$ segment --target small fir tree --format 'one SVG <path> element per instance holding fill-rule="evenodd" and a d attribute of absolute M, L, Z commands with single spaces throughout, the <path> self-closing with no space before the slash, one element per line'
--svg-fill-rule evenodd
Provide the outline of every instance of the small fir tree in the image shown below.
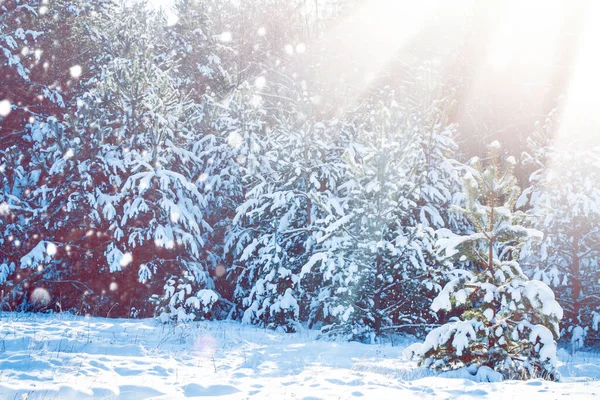
<path fill-rule="evenodd" d="M 431 331 L 418 351 L 421 364 L 431 368 L 444 370 L 476 366 L 487 366 L 507 378 L 540 376 L 557 380 L 555 338 L 559 337 L 559 322 L 563 313 L 550 288 L 542 282 L 528 280 L 517 262 L 519 249 L 524 239 L 540 233 L 522 227 L 523 213 L 512 211 L 520 191 L 513 173 L 515 159 L 511 157 L 502 162 L 499 142 L 489 145 L 489 157 L 486 161 L 474 160 L 473 170 L 467 173 L 464 180 L 465 202 L 459 209 L 468 219 L 475 230 L 470 235 L 456 235 L 445 229 L 438 231 L 440 252 L 447 257 L 449 263 L 470 261 L 471 269 L 453 270 L 454 279 L 450 280 L 432 303 L 432 310 L 462 311 L 461 316 Z"/>

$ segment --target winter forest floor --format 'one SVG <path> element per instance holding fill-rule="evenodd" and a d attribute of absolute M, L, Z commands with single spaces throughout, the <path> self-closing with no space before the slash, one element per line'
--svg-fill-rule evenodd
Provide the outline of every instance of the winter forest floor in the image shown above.
<path fill-rule="evenodd" d="M 161 325 L 153 320 L 131 320 L 76 317 L 68 314 L 44 315 L 1 313 L 0 318 L 0 399 L 174 399 L 191 397 L 224 399 L 342 399 L 471 398 L 525 399 L 542 398 L 592 398 L 600 394 L 600 353 L 581 351 L 574 356 L 563 350 L 559 350 L 560 368 L 563 380 L 559 383 L 536 380 L 524 382 L 478 383 L 470 379 L 444 378 L 417 367 L 416 363 L 402 359 L 402 350 L 413 341 L 408 339 L 380 345 L 318 341 L 316 331 L 286 334 L 230 322 L 206 322 L 175 326 Z"/>

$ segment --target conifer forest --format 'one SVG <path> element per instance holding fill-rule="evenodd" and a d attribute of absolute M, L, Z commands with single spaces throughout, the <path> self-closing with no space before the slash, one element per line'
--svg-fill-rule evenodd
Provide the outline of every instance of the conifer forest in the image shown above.
<path fill-rule="evenodd" d="M 2 359 L 18 349 L 19 335 L 36 323 L 55 329 L 62 324 L 135 324 L 169 332 L 209 329 L 211 340 L 210 374 L 219 374 L 219 355 L 232 345 L 225 335 L 277 335 L 272 349 L 294 340 L 316 347 L 334 343 L 349 349 L 402 349 L 388 356 L 413 368 L 396 379 L 403 382 L 422 377 L 445 377 L 487 382 L 540 379 L 543 385 L 576 385 L 579 354 L 592 354 L 600 348 L 600 124 L 598 115 L 600 7 L 595 1 L 351 0 L 0 0 L 0 325 L 0 397 L 19 398 L 26 385 Z M 211 380 L 205 377 L 171 392 L 159 386 L 143 391 L 66 391 L 49 385 L 44 395 L 29 388 L 32 398 L 169 398 L 224 395 L 241 399 L 253 395 L 227 378 L 219 388 L 197 385 Z M 304 398 L 375 398 L 375 392 L 332 391 Z M 276 384 L 255 398 L 302 398 Z M 501 395 L 483 385 L 479 390 L 492 397 Z M 182 335 L 180 351 L 190 348 Z M 594 364 L 600 380 L 600 358 Z"/>

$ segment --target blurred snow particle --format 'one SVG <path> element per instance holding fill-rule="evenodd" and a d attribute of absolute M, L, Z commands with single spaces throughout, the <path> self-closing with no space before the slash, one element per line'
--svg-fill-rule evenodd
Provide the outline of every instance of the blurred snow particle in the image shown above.
<path fill-rule="evenodd" d="M 257 89 L 262 89 L 265 87 L 266 83 L 266 78 L 263 76 L 258 76 L 255 81 L 255 85 Z"/>
<path fill-rule="evenodd" d="M 47 290 L 43 288 L 36 288 L 31 294 L 30 299 L 33 304 L 43 305 L 47 305 L 48 304 L 50 300 L 50 296 Z"/>
<path fill-rule="evenodd" d="M 291 55 L 295 54 L 294 53 L 294 49 L 292 45 L 291 44 L 287 44 L 284 49 L 286 53 L 286 54 Z"/>
<path fill-rule="evenodd" d="M 70 68 L 70 73 L 71 77 L 76 79 L 80 77 L 82 73 L 82 69 L 81 66 L 77 65 L 75 65 Z"/>
<path fill-rule="evenodd" d="M 0 203 L 0 215 L 8 215 L 9 213 L 9 207 L 8 203 L 4 202 Z"/>
<path fill-rule="evenodd" d="M 243 138 L 241 136 L 237 131 L 232 131 L 229 135 L 227 139 L 227 142 L 229 146 L 236 149 L 240 147 L 242 143 Z"/>
<path fill-rule="evenodd" d="M 46 251 L 49 256 L 53 256 L 56 254 L 57 250 L 57 248 L 55 244 L 49 242 L 46 247 Z"/>
<path fill-rule="evenodd" d="M 5 100 L 0 101 L 0 117 L 5 117 L 9 115 L 12 109 L 12 107 L 10 101 L 5 99 Z"/>
<path fill-rule="evenodd" d="M 225 275 L 226 271 L 226 269 L 224 265 L 222 264 L 220 264 L 216 266 L 215 270 L 215 274 L 217 277 L 221 277 Z"/>
<path fill-rule="evenodd" d="M 115 282 L 111 282 L 109 286 L 109 290 L 112 291 L 116 291 L 118 288 L 118 284 Z"/>
<path fill-rule="evenodd" d="M 48 11 L 48 7 L 46 6 L 41 6 L 39 9 L 39 14 L 42 15 L 46 14 Z"/>
<path fill-rule="evenodd" d="M 198 182 L 203 182 L 207 180 L 208 176 L 208 174 L 206 173 L 201 173 L 198 178 Z"/>
<path fill-rule="evenodd" d="M 303 43 L 299 43 L 296 47 L 296 53 L 301 54 L 306 52 L 306 45 Z"/>
<path fill-rule="evenodd" d="M 69 150 L 65 153 L 64 158 L 65 159 L 69 159 L 73 157 L 74 153 L 72 149 L 67 149 Z"/>
<path fill-rule="evenodd" d="M 263 27 L 259 27 L 257 31 L 257 34 L 260 36 L 265 36 L 266 34 L 266 29 Z"/>
<path fill-rule="evenodd" d="M 121 267 L 125 267 L 131 263 L 133 259 L 131 253 L 124 253 L 119 263 Z"/>
<path fill-rule="evenodd" d="M 262 101 L 262 97 L 257 95 L 254 95 L 250 101 L 250 104 L 255 107 L 261 106 L 260 105 Z"/>
<path fill-rule="evenodd" d="M 174 26 L 179 22 L 179 18 L 176 14 L 171 12 L 172 13 L 168 13 L 166 23 L 168 27 L 170 27 Z"/>
<path fill-rule="evenodd" d="M 207 335 L 202 335 L 197 338 L 193 346 L 193 351 L 196 355 L 210 359 L 212 359 L 217 349 L 217 342 L 215 338 L 209 334 L 205 334 Z"/>
<path fill-rule="evenodd" d="M 231 42 L 232 40 L 232 33 L 227 31 L 223 32 L 222 32 L 219 37 L 219 40 L 223 42 Z"/>

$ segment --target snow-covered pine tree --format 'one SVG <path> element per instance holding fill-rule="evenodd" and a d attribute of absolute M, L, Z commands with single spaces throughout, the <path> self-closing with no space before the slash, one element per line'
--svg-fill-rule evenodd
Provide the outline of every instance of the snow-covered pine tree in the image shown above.
<path fill-rule="evenodd" d="M 353 143 L 348 146 L 344 155 L 345 175 L 339 190 L 339 200 L 327 199 L 329 203 L 319 204 L 326 213 L 318 222 L 321 230 L 317 238 L 318 250 L 303 267 L 302 274 L 317 269 L 322 277 L 320 292 L 313 305 L 313 316 L 324 323 L 323 333 L 358 340 L 372 340 L 387 327 L 400 320 L 405 301 L 409 299 L 419 276 L 426 273 L 420 241 L 427 234 L 420 227 L 410 223 L 419 197 L 419 169 L 420 143 L 410 115 L 395 101 L 393 92 L 385 92 L 377 103 L 363 110 L 364 119 L 358 121 Z"/>
<path fill-rule="evenodd" d="M 233 86 L 238 86 L 244 82 L 253 80 L 267 69 L 274 67 L 278 68 L 288 53 L 291 46 L 306 42 L 305 32 L 308 22 L 302 14 L 303 6 L 299 4 L 284 2 L 277 0 L 261 0 L 240 2 L 236 0 L 204 0 L 209 18 L 212 22 L 213 32 L 222 50 L 219 54 L 226 76 Z"/>
<path fill-rule="evenodd" d="M 103 207 L 104 218 L 117 226 L 111 229 L 115 241 L 107 246 L 106 255 L 111 271 L 123 269 L 124 259 L 130 254 L 138 267 L 137 275 L 140 282 L 151 282 L 154 287 L 164 284 L 165 298 L 162 308 L 162 315 L 183 320 L 205 315 L 217 299 L 209 272 L 209 261 L 203 256 L 206 235 L 211 229 L 204 219 L 206 201 L 197 184 L 197 172 L 205 168 L 201 159 L 193 153 L 191 145 L 203 117 L 202 109 L 181 95 L 167 65 L 159 63 L 162 58 L 159 43 L 165 40 L 162 30 L 165 22 L 145 9 L 143 5 L 136 5 L 130 9 L 125 7 L 121 25 L 110 31 L 119 41 L 120 49 L 105 69 L 96 95 L 103 99 L 115 97 L 117 108 L 111 113 L 125 123 L 111 133 L 117 147 L 116 161 L 112 166 L 117 175 L 121 175 L 122 182 L 116 199 L 104 192 L 97 200 L 97 205 Z M 121 161 L 124 172 L 118 171 Z"/>
<path fill-rule="evenodd" d="M 165 295 L 158 310 L 166 316 L 184 320 L 207 314 L 219 296 L 214 292 L 203 250 L 206 233 L 211 229 L 202 216 L 207 202 L 196 183 L 197 171 L 204 169 L 199 158 L 190 150 L 203 114 L 198 106 L 182 97 L 158 50 L 165 39 L 161 28 L 165 23 L 141 3 L 133 3 L 116 8 L 114 20 L 102 20 L 93 32 L 99 46 L 103 46 L 104 56 L 98 61 L 99 73 L 86 82 L 87 92 L 79 98 L 77 113 L 53 130 L 43 123 L 33 128 L 34 134 L 41 136 L 48 155 L 48 176 L 36 193 L 46 200 L 43 224 L 49 232 L 54 232 L 58 258 L 65 262 L 74 252 L 75 262 L 56 263 L 69 276 L 92 285 L 85 296 L 109 299 L 114 314 L 127 315 L 130 311 L 148 313 L 148 299 L 152 294 Z M 65 278 L 58 270 L 43 265 L 43 275 L 54 279 Z M 36 267 L 41 263 L 29 257 L 23 266 Z"/>
<path fill-rule="evenodd" d="M 410 93 L 408 102 L 421 146 L 422 152 L 419 162 L 419 198 L 413 212 L 413 220 L 409 223 L 414 226 L 422 225 L 427 234 L 421 237 L 421 250 L 428 269 L 427 278 L 422 280 L 423 285 L 415 287 L 413 298 L 403 309 L 408 314 L 406 320 L 394 323 L 402 326 L 401 322 L 417 322 L 416 317 L 421 315 L 422 322 L 437 322 L 437 315 L 429 309 L 429 299 L 436 296 L 442 288 L 446 270 L 440 261 L 435 249 L 435 230 L 446 228 L 456 233 L 465 233 L 469 228 L 469 223 L 461 214 L 456 212 L 451 206 L 461 200 L 461 175 L 465 167 L 458 161 L 459 149 L 456 140 L 458 133 L 455 125 L 448 122 L 448 115 L 454 106 L 453 91 L 442 78 L 439 70 L 429 63 L 425 63 L 412 72 L 413 82 L 408 91 Z M 429 326 L 425 323 L 419 330 L 421 332 Z M 451 267 L 457 269 L 458 264 Z"/>
<path fill-rule="evenodd" d="M 330 335 L 338 335 L 364 340 L 395 330 L 420 330 L 435 318 L 435 314 L 428 310 L 427 298 L 441 289 L 439 282 L 441 274 L 434 248 L 434 229 L 450 227 L 459 231 L 463 230 L 464 219 L 449 210 L 455 192 L 460 188 L 459 163 L 454 160 L 457 150 L 454 127 L 445 125 L 450 98 L 443 98 L 425 102 L 419 96 L 421 87 L 416 83 L 408 90 L 413 96 L 397 96 L 385 90 L 369 99 L 368 103 L 381 102 L 384 112 L 379 113 L 379 139 L 373 131 L 373 115 L 355 119 L 359 135 L 355 133 L 346 157 L 347 176 L 355 185 L 354 194 L 342 189 L 338 206 L 331 204 L 323 206 L 327 216 L 322 221 L 323 237 L 305 270 L 318 270 L 321 275 L 320 294 L 313 299 L 311 319 L 324 323 L 323 331 Z M 381 212 L 392 219 L 381 218 L 375 231 L 388 230 L 382 237 L 389 243 L 387 250 L 377 250 L 377 255 L 372 254 L 376 237 L 364 229 L 366 220 L 373 224 Z M 385 281 L 377 281 L 376 268 L 369 267 L 361 271 L 362 278 L 358 278 L 356 258 L 366 265 L 379 257 L 380 270 L 388 271 Z M 375 202 L 375 195 L 368 185 L 380 179 L 383 186 L 382 191 L 391 203 Z M 368 296 L 377 299 L 379 295 L 368 294 L 369 290 L 382 292 L 384 308 L 375 309 Z M 361 307 L 362 313 L 372 315 L 357 324 L 351 317 L 355 307 Z M 378 210 L 368 209 L 366 205 L 381 204 Z M 387 175 L 372 174 L 381 168 L 385 169 Z M 359 194 L 361 187 L 365 187 L 371 194 Z M 415 71 L 416 81 L 420 81 L 420 68 Z M 388 180 L 402 183 L 393 188 Z M 362 301 L 367 305 L 351 304 L 354 300 Z M 356 294 L 365 289 L 364 297 Z M 394 200 L 401 205 L 394 209 Z M 372 213 L 364 216 L 365 208 Z M 408 199 L 403 204 L 396 199 Z M 367 112 L 375 113 L 371 106 Z M 386 251 L 397 256 L 385 255 Z M 357 281 L 348 278 L 352 274 Z M 351 235 L 350 231 L 361 233 Z"/>
<path fill-rule="evenodd" d="M 300 283 L 301 268 L 307 261 L 316 242 L 315 234 L 319 230 L 315 225 L 323 213 L 314 203 L 333 196 L 339 183 L 343 170 L 341 163 L 342 146 L 336 144 L 344 127 L 335 121 L 317 121 L 311 115 L 312 103 L 298 90 L 297 98 L 282 109 L 281 114 L 273 113 L 275 124 L 267 133 L 265 138 L 268 144 L 263 157 L 268 163 L 259 175 L 249 176 L 255 183 L 247 192 L 234 220 L 231 238 L 237 237 L 235 251 L 238 269 L 235 297 L 241 301 L 244 308 L 243 322 L 280 326 L 286 330 L 296 330 L 299 322 L 308 311 L 309 297 Z"/>
<path fill-rule="evenodd" d="M 39 238 L 39 228 L 30 224 L 35 211 L 31 202 L 31 191 L 38 185 L 39 173 L 26 170 L 28 157 L 23 152 L 21 146 L 13 145 L 0 151 L 0 245 L 3 249 L 0 253 L 0 285 L 4 286 L 0 294 L 1 308 L 15 309 L 22 304 L 26 290 L 21 284 L 23 278 L 18 272 L 18 260 L 31 249 L 30 240 Z"/>
<path fill-rule="evenodd" d="M 0 282 L 5 282 L 11 293 L 9 304 L 11 308 L 21 306 L 23 310 L 28 308 L 28 294 L 40 283 L 38 271 L 18 268 L 21 257 L 37 247 L 38 242 L 46 238 L 45 228 L 40 222 L 41 209 L 47 199 L 38 197 L 35 191 L 46 176 L 50 167 L 48 163 L 46 150 L 53 145 L 43 143 L 43 137 L 35 130 L 51 115 L 61 115 L 75 104 L 67 100 L 79 93 L 76 89 L 79 76 L 68 68 L 83 59 L 83 54 L 90 56 L 96 53 L 91 49 L 89 37 L 83 34 L 91 19 L 91 15 L 106 10 L 107 1 L 96 1 L 80 0 L 71 2 L 57 1 L 50 4 L 35 1 L 23 3 L 19 2 L 1 5 L 0 21 L 2 42 L 8 43 L 11 50 L 5 47 L 1 54 L 8 57 L 13 52 L 7 63 L 1 66 L 0 75 L 7 81 L 0 91 L 0 100 L 6 96 L 13 107 L 7 119 L 0 117 L 0 135 L 3 147 L 0 151 L 0 177 L 2 184 L 0 203 L 4 204 L 6 219 L 0 223 L 4 231 L 0 241 L 6 249 L 0 262 Z M 58 120 L 52 116 L 44 126 L 45 133 L 59 128 Z M 69 28 L 57 31 L 61 23 Z M 13 38 L 8 37 L 13 30 Z M 67 87 L 70 92 L 65 96 Z"/>
<path fill-rule="evenodd" d="M 227 73 L 222 67 L 220 54 L 228 51 L 224 44 L 218 44 L 212 29 L 212 23 L 207 12 L 209 7 L 208 2 L 195 0 L 177 0 L 174 5 L 174 11 L 176 22 L 170 26 L 166 27 L 168 47 L 163 50 L 173 69 L 172 73 L 176 76 L 176 86 L 185 95 L 190 95 L 196 103 L 203 103 L 202 96 L 207 92 L 221 92 L 227 79 Z"/>
<path fill-rule="evenodd" d="M 44 118 L 49 115 L 60 116 L 66 107 L 74 104 L 70 100 L 80 94 L 79 85 L 81 74 L 87 72 L 89 66 L 85 65 L 85 61 L 95 57 L 98 49 L 90 45 L 89 38 L 84 32 L 92 14 L 100 14 L 106 11 L 110 0 L 76 0 L 72 1 L 56 0 L 51 2 L 34 0 L 3 2 L 0 7 L 0 101 L 9 101 L 13 107 L 3 124 L 6 137 L 0 131 L 0 137 L 9 140 L 2 142 L 9 145 L 15 144 L 30 118 Z"/>
<path fill-rule="evenodd" d="M 41 2 L 37 1 L 23 2 L 17 1 L 16 4 L 0 3 L 0 65 L 3 79 L 9 78 L 14 79 L 14 75 L 8 73 L 8 69 L 13 69 L 16 73 L 16 77 L 29 82 L 29 72 L 27 58 L 33 59 L 34 54 L 27 51 L 22 51 L 22 49 L 34 44 L 36 38 L 43 33 L 32 29 L 27 29 L 27 26 L 23 26 L 22 21 L 30 15 L 36 15 Z"/>
<path fill-rule="evenodd" d="M 432 310 L 462 310 L 462 316 L 431 331 L 417 350 L 422 364 L 430 368 L 447 370 L 473 366 L 490 368 L 508 378 L 528 378 L 536 376 L 557 380 L 555 338 L 559 337 L 559 323 L 563 313 L 550 288 L 542 282 L 528 280 L 517 262 L 519 249 L 524 239 L 539 232 L 522 227 L 523 213 L 513 211 L 520 190 L 512 173 L 515 162 L 513 156 L 503 160 L 499 142 L 490 144 L 487 161 L 473 160 L 474 169 L 464 177 L 465 202 L 459 209 L 468 218 L 475 230 L 469 235 L 457 235 L 448 230 L 440 230 L 438 244 L 449 263 L 471 261 L 471 270 L 452 270 L 452 278 L 432 303 Z"/>
<path fill-rule="evenodd" d="M 600 158 L 593 144 L 572 141 L 567 146 L 563 143 L 557 146 L 552 139 L 554 120 L 551 114 L 544 125 L 540 125 L 530 140 L 528 152 L 524 154 L 524 161 L 535 168 L 530 177 L 530 186 L 524 190 L 519 205 L 527 205 L 533 227 L 544 233 L 544 241 L 526 246 L 521 258 L 533 279 L 538 279 L 554 287 L 559 302 L 566 311 L 563 326 L 564 337 L 570 339 L 575 349 L 583 346 L 586 335 L 598 330 L 598 323 L 600 315 L 600 301 L 595 294 L 600 290 L 600 272 L 597 267 L 600 260 L 600 190 L 598 183 L 600 179 Z"/>
<path fill-rule="evenodd" d="M 245 193 L 251 189 L 259 177 L 269 175 L 269 164 L 265 157 L 265 152 L 267 144 L 265 138 L 266 114 L 255 88 L 247 83 L 243 83 L 222 101 L 218 101 L 212 96 L 205 95 L 203 99 L 205 116 L 202 125 L 203 135 L 194 142 L 193 151 L 202 162 L 203 170 L 197 172 L 198 176 L 197 183 L 209 206 L 205 211 L 204 217 L 214 229 L 209 234 L 210 247 L 206 252 L 215 270 L 215 283 L 219 293 L 232 300 L 238 274 L 242 268 L 237 259 L 249 235 L 248 230 L 232 223 L 236 210 L 244 200 Z M 234 315 L 239 310 L 236 304 L 224 300 L 223 304 L 228 311 L 227 315 Z"/>

